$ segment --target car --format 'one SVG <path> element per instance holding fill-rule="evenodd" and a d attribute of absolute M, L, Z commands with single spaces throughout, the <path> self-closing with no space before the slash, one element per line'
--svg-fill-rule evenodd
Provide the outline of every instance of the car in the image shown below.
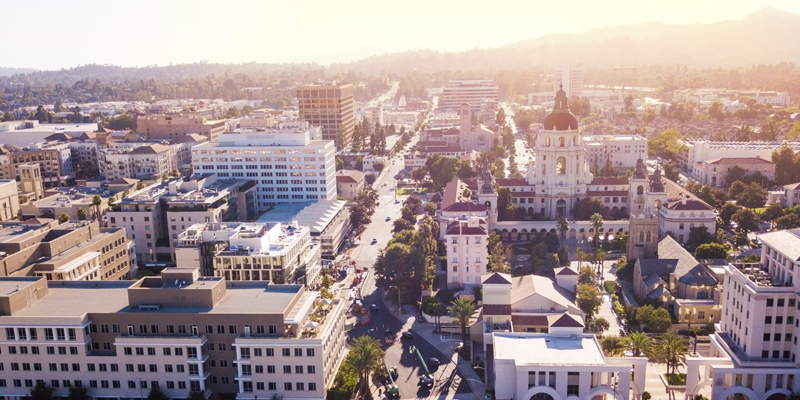
<path fill-rule="evenodd" d="M 405 339 L 412 340 L 413 338 L 413 333 L 410 331 L 406 331 L 402 333 L 402 337 Z"/>
<path fill-rule="evenodd" d="M 373 304 L 370 305 L 370 309 L 374 311 L 377 311 L 378 309 L 377 305 L 373 303 Z"/>
<path fill-rule="evenodd" d="M 371 242 L 371 244 L 373 244 L 377 243 L 377 238 L 373 238 Z"/>
<path fill-rule="evenodd" d="M 389 216 L 387 216 L 385 220 L 386 222 L 387 220 L 387 222 L 391 220 L 391 217 Z"/>
<path fill-rule="evenodd" d="M 431 366 L 435 368 L 439 366 L 441 364 L 437 357 L 432 357 L 430 358 L 429 358 L 428 362 L 430 365 Z"/>

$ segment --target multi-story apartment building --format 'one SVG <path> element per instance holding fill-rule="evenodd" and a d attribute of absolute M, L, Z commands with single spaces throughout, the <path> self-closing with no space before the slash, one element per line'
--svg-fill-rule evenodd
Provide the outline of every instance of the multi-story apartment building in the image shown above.
<path fill-rule="evenodd" d="M 217 136 L 225 131 L 225 120 L 209 120 L 203 117 L 178 115 L 148 115 L 137 117 L 137 132 L 148 140 L 171 140 L 177 137 L 190 134 L 199 134 L 208 137 L 209 140 L 216 140 Z"/>
<path fill-rule="evenodd" d="M 261 211 L 267 210 L 275 203 L 294 202 L 292 203 L 311 202 L 323 199 L 334 200 L 336 195 L 335 150 L 334 141 L 317 139 L 320 131 L 320 127 L 312 127 L 307 122 L 283 123 L 275 128 L 256 132 L 245 132 L 225 133 L 220 136 L 218 141 L 205 143 L 195 146 L 192 151 L 192 163 L 195 173 L 215 173 L 222 178 L 253 179 L 257 184 L 258 206 Z"/>
<path fill-rule="evenodd" d="M 101 228 L 96 221 L 74 221 L 59 225 L 53 219 L 42 222 L 31 220 L 11 225 L 6 224 L 0 231 L 0 250 L 3 254 L 0 276 L 22 277 L 29 276 L 45 277 L 49 280 L 67 281 L 86 280 L 115 280 L 128 279 L 129 273 L 135 273 L 136 263 L 134 246 L 126 237 L 125 228 Z"/>
<path fill-rule="evenodd" d="M 39 163 L 43 183 L 46 188 L 61 186 L 68 186 L 75 178 L 73 167 L 72 153 L 67 143 L 44 142 L 46 143 L 35 143 L 25 148 L 12 147 L 13 151 L 8 149 L 9 146 L 0 148 L 0 163 L 3 167 L 0 171 L 4 174 L 0 179 L 16 179 L 19 175 L 18 165 L 32 162 Z"/>
<path fill-rule="evenodd" d="M 153 262 L 160 259 L 167 260 L 174 260 L 173 248 L 178 242 L 178 235 L 195 223 L 243 220 L 254 219 L 256 215 L 254 181 L 242 179 L 219 179 L 215 174 L 194 176 L 190 178 L 175 179 L 146 187 L 127 196 L 116 202 L 107 214 L 109 227 L 126 227 L 130 239 L 137 243 L 138 259 L 142 262 Z"/>
<path fill-rule="evenodd" d="M 557 91 L 562 84 L 563 88 L 566 93 L 568 98 L 570 98 L 582 96 L 584 75 L 584 67 L 579 65 L 566 65 L 554 71 L 554 82 L 553 90 Z"/>
<path fill-rule="evenodd" d="M 193 390 L 213 399 L 250 399 L 254 398 L 323 399 L 327 388 L 331 386 L 345 352 L 344 322 L 345 302 L 341 300 L 321 301 L 318 292 L 308 291 L 301 285 L 273 285 L 263 282 L 230 282 L 218 277 L 198 277 L 197 270 L 167 269 L 161 276 L 147 277 L 137 281 L 105 282 L 51 282 L 35 278 L 0 278 L 0 365 L 4 366 L 0 379 L 0 392 L 9 398 L 23 398 L 40 381 L 54 389 L 54 396 L 66 397 L 70 387 L 85 387 L 91 397 L 126 398 L 144 397 L 155 385 L 172 398 L 186 398 Z"/>
<path fill-rule="evenodd" d="M 722 302 L 722 318 L 711 338 L 710 357 L 688 357 L 687 362 L 687 378 L 686 393 L 688 398 L 706 387 L 711 387 L 711 400 L 722 400 L 733 397 L 742 399 L 761 400 L 787 398 L 800 390 L 799 369 L 796 358 L 799 350 L 797 342 L 800 319 L 800 291 L 797 286 L 800 281 L 800 229 L 766 233 L 758 236 L 763 244 L 760 263 L 725 265 Z"/>
<path fill-rule="evenodd" d="M 353 85 L 344 83 L 333 83 L 331 84 L 310 84 L 297 87 L 296 96 L 298 100 L 299 118 L 307 122 L 312 126 L 322 126 L 322 140 L 337 141 L 336 145 L 341 149 L 346 147 L 355 126 L 353 94 Z M 344 143 L 338 143 L 340 136 Z M 345 130 L 340 134 L 339 129 Z"/>
<path fill-rule="evenodd" d="M 447 273 L 448 277 L 447 281 L 449 287 L 470 287 L 481 284 L 481 277 L 487 272 L 488 224 L 484 218 L 463 216 L 447 224 L 444 235 L 445 244 L 447 248 L 448 269 Z"/>
<path fill-rule="evenodd" d="M 635 167 L 638 159 L 647 159 L 647 140 L 643 137 L 639 135 L 621 135 L 590 135 L 582 136 L 591 170 L 600 169 L 604 168 L 609 159 L 613 168 L 623 171 Z"/>
<path fill-rule="evenodd" d="M 766 142 L 762 141 L 746 142 L 713 142 L 705 139 L 697 140 L 687 140 L 679 139 L 678 144 L 684 146 L 684 150 L 676 155 L 676 160 L 679 161 L 684 169 L 691 171 L 693 165 L 699 162 L 711 159 L 724 158 L 760 158 L 766 160 L 771 160 L 773 152 L 780 149 L 785 144 L 796 151 L 800 151 L 800 142 L 796 141 L 774 141 Z"/>
<path fill-rule="evenodd" d="M 492 104 L 496 105 L 499 100 L 499 91 L 498 87 L 493 80 L 451 80 L 444 88 L 442 93 L 439 98 L 439 110 L 446 112 L 458 112 L 462 104 L 469 104 L 473 113 L 482 113 L 487 106 Z"/>
<path fill-rule="evenodd" d="M 17 218 L 19 214 L 20 208 L 17 185 L 16 180 L 0 180 L 0 221 L 8 221 Z"/>
<path fill-rule="evenodd" d="M 178 244 L 175 250 L 178 267 L 198 268 L 203 276 L 221 276 L 230 281 L 265 281 L 280 284 L 298 283 L 312 287 L 316 286 L 321 268 L 321 248 L 318 241 L 312 240 L 309 227 L 296 225 L 233 222 L 195 224 L 179 235 Z"/>
<path fill-rule="evenodd" d="M 124 178 L 131 178 L 147 180 L 157 180 L 164 174 L 168 174 L 175 170 L 182 171 L 191 171 L 191 148 L 196 145 L 207 141 L 207 137 L 197 134 L 186 134 L 178 137 L 169 142 L 120 142 L 114 143 L 99 151 L 99 173 L 108 181 Z"/>

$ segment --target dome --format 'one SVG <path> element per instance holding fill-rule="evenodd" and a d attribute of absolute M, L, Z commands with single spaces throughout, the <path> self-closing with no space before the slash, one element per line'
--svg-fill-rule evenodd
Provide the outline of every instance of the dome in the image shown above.
<path fill-rule="evenodd" d="M 556 94 L 555 98 L 553 111 L 544 118 L 544 130 L 578 130 L 578 123 L 576 118 L 569 110 L 568 103 L 568 99 L 565 92 L 563 90 L 563 84 L 562 84 Z"/>
<path fill-rule="evenodd" d="M 552 113 L 546 116 L 544 122 L 544 130 L 578 130 L 578 123 L 576 118 L 573 114 L 569 113 Z"/>

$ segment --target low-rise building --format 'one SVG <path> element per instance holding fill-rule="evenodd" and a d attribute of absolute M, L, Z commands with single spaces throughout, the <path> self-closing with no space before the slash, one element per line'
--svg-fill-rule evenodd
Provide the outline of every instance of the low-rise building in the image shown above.
<path fill-rule="evenodd" d="M 794 183 L 783 186 L 784 192 L 784 198 L 782 203 L 786 207 L 793 207 L 798 204 L 800 204 L 800 183 Z"/>
<path fill-rule="evenodd" d="M 154 262 L 158 260 L 174 261 L 174 248 L 178 243 L 178 236 L 195 223 L 231 221 L 255 219 L 256 214 L 255 185 L 252 180 L 238 179 L 220 179 L 214 174 L 209 175 L 198 175 L 188 178 L 174 179 L 145 187 L 117 201 L 107 215 L 109 227 L 126 227 L 130 238 L 137 244 L 138 258 L 141 262 Z"/>
<path fill-rule="evenodd" d="M 63 214 L 69 215 L 70 220 L 101 220 L 109 208 L 108 200 L 112 196 L 111 192 L 104 188 L 90 187 L 65 187 L 46 190 L 44 198 L 23 204 L 20 208 L 24 216 L 42 217 L 46 218 L 57 219 Z M 96 206 L 93 202 L 96 196 L 100 198 L 100 204 Z"/>
<path fill-rule="evenodd" d="M 639 135 L 587 135 L 582 137 L 586 151 L 586 156 L 592 171 L 603 169 L 609 159 L 611 162 L 611 166 L 621 172 L 636 166 L 638 159 L 647 159 L 647 140 L 643 137 Z"/>
<path fill-rule="evenodd" d="M 693 166 L 692 171 L 693 178 L 706 185 L 721 187 L 725 187 L 731 184 L 728 178 L 729 171 L 735 166 L 739 167 L 745 171 L 745 176 L 754 174 L 758 172 L 766 178 L 766 183 L 773 180 L 775 175 L 775 164 L 767 159 L 756 157 L 746 158 L 718 158 L 700 161 L 696 162 Z"/>
<path fill-rule="evenodd" d="M 194 224 L 180 234 L 175 251 L 179 267 L 199 268 L 203 276 L 222 276 L 231 281 L 264 281 L 280 284 L 304 284 L 314 288 L 317 284 L 321 267 L 321 249 L 318 241 L 312 239 L 309 227 L 276 224 L 232 222 L 220 223 L 210 223 Z"/>
<path fill-rule="evenodd" d="M 659 300 L 675 319 L 682 322 L 705 324 L 718 322 L 721 316 L 719 279 L 716 273 L 705 264 L 697 261 L 692 255 L 670 236 L 666 236 L 658 242 L 657 258 L 639 257 L 635 262 L 633 279 L 635 295 L 642 300 Z"/>
<path fill-rule="evenodd" d="M 0 231 L 0 251 L 3 255 L 3 267 L 0 271 L 0 276 L 22 277 L 29 276 L 38 276 L 57 281 L 97 280 L 123 280 L 136 272 L 136 260 L 134 246 L 126 237 L 125 228 L 100 228 L 97 221 L 74 221 L 59 225 L 56 220 L 42 219 L 33 219 L 13 224 L 5 224 Z"/>
<path fill-rule="evenodd" d="M 336 177 L 338 197 L 341 197 L 350 201 L 354 201 L 358 195 L 364 188 L 366 183 L 365 179 L 365 175 L 363 172 L 355 170 L 338 170 Z"/>
<path fill-rule="evenodd" d="M 40 278 L 0 278 L 0 340 L 5 365 L 35 366 L 31 368 L 7 368 L 0 378 L 5 396 L 19 398 L 27 396 L 36 382 L 42 381 L 54 389 L 54 396 L 67 397 L 69 387 L 85 387 L 91 397 L 126 398 L 138 397 L 157 386 L 171 398 L 187 398 L 193 390 L 209 398 L 248 399 L 252 398 L 323 399 L 327 388 L 331 387 L 346 352 L 344 330 L 345 302 L 341 300 L 323 301 L 317 292 L 308 291 L 301 285 L 274 285 L 264 282 L 229 282 L 219 277 L 198 277 L 197 270 L 171 269 L 158 276 L 146 277 L 137 281 L 105 282 L 49 282 Z M 55 353 L 56 348 L 63 349 L 63 353 Z"/>
<path fill-rule="evenodd" d="M 205 136 L 210 140 L 216 140 L 218 135 L 225 132 L 225 120 L 211 120 L 198 116 L 170 115 L 148 115 L 137 117 L 137 132 L 148 140 L 172 140 L 179 136 L 191 134 L 199 134 Z"/>
<path fill-rule="evenodd" d="M 683 146 L 683 150 L 676 155 L 676 160 L 688 171 L 692 171 L 692 166 L 701 161 L 720 158 L 760 158 L 766 160 L 771 160 L 772 153 L 785 145 L 796 151 L 800 151 L 800 141 L 763 141 L 741 142 L 717 142 L 704 139 L 693 139 L 689 140 L 679 139 L 678 144 Z"/>

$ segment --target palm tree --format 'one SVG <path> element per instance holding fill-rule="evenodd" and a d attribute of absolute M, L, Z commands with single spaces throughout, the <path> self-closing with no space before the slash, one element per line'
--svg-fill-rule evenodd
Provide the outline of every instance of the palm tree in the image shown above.
<path fill-rule="evenodd" d="M 95 206 L 96 210 L 96 216 L 99 223 L 100 220 L 100 207 L 103 203 L 102 199 L 99 195 L 95 195 L 92 199 L 92 205 Z"/>
<path fill-rule="evenodd" d="M 600 341 L 601 347 L 605 354 L 609 356 L 619 356 L 623 355 L 626 347 L 625 343 L 624 338 L 617 336 L 612 336 L 603 337 Z"/>
<path fill-rule="evenodd" d="M 66 213 L 62 213 L 58 218 L 59 224 L 62 224 L 67 222 L 70 220 L 70 216 Z"/>
<path fill-rule="evenodd" d="M 566 234 L 569 230 L 569 224 L 567 218 L 563 217 L 562 217 L 558 219 L 557 224 L 557 228 L 561 235 L 561 240 L 565 239 L 566 235 Z"/>
<path fill-rule="evenodd" d="M 467 339 L 467 326 L 469 323 L 471 317 L 475 311 L 476 307 L 475 303 L 464 297 L 459 297 L 451 302 L 448 308 L 448 313 L 453 319 L 454 323 L 461 325 L 462 340 L 466 345 Z"/>
<path fill-rule="evenodd" d="M 582 262 L 585 257 L 586 257 L 586 253 L 580 248 L 579 248 L 575 250 L 575 257 L 578 259 L 579 263 L 579 269 L 582 268 Z"/>
<path fill-rule="evenodd" d="M 371 373 L 375 370 L 380 367 L 384 354 L 380 347 L 379 341 L 367 335 L 359 337 L 355 340 L 346 361 L 359 376 L 359 382 L 366 384 Z"/>
<path fill-rule="evenodd" d="M 604 223 L 603 218 L 599 213 L 594 213 L 590 218 L 590 223 L 594 230 L 594 248 L 597 252 L 599 237 L 599 231 L 603 226 Z"/>
<path fill-rule="evenodd" d="M 652 350 L 652 341 L 645 333 L 633 331 L 625 338 L 629 349 L 630 349 L 634 356 L 638 357 L 642 355 L 649 356 Z"/>
<path fill-rule="evenodd" d="M 668 373 L 675 374 L 679 365 L 685 362 L 688 351 L 688 347 L 684 339 L 670 331 L 661 336 L 657 339 L 653 350 L 656 357 L 657 361 L 666 364 Z"/>

